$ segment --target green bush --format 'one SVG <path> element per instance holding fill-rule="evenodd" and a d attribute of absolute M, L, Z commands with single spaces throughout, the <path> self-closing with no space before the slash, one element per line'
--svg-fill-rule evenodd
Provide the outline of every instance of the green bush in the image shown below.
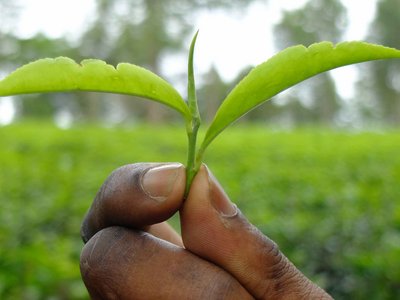
<path fill-rule="evenodd" d="M 278 243 L 287 256 L 304 272 L 328 290 L 337 299 L 394 299 L 400 297 L 400 155 L 400 132 L 372 133 L 354 133 L 319 130 L 299 130 L 292 132 L 275 131 L 255 126 L 241 126 L 228 130 L 209 150 L 205 159 L 229 194 L 251 221 Z M 184 161 L 186 154 L 186 138 L 183 130 L 172 126 L 119 128 L 102 128 L 94 126 L 81 126 L 66 130 L 59 129 L 46 123 L 24 123 L 0 128 L 0 299 L 88 299 L 79 272 L 79 255 L 82 244 L 78 233 L 82 218 L 98 188 L 111 171 L 121 165 L 142 161 Z"/>

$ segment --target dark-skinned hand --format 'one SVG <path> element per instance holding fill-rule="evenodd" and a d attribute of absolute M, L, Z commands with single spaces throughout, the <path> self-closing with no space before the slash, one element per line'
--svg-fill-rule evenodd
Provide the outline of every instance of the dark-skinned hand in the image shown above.
<path fill-rule="evenodd" d="M 113 172 L 102 186 L 84 220 L 81 233 L 85 244 L 81 256 L 81 269 L 82 277 L 91 297 L 95 299 L 293 299 L 333 299 L 307 278 L 281 253 L 276 244 L 253 226 L 229 199 L 216 179 L 206 167 L 202 166 L 192 184 L 188 197 L 184 200 L 185 180 L 185 168 L 180 164 L 160 164 L 140 163 L 122 167 Z M 165 221 L 179 210 L 182 235 L 178 235 Z"/>

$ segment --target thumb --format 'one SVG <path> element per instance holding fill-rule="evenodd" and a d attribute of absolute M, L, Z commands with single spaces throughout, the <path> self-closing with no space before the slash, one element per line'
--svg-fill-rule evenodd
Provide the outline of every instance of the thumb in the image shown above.
<path fill-rule="evenodd" d="M 324 299 L 331 299 L 328 295 L 305 277 L 280 251 L 277 245 L 271 240 L 262 234 L 256 227 L 252 225 L 229 199 L 215 178 L 206 167 L 202 166 L 194 180 L 188 197 L 180 211 L 183 243 L 188 250 L 228 271 L 233 276 L 257 299 L 275 298 L 306 299 L 317 297 Z"/>
<path fill-rule="evenodd" d="M 100 189 L 95 198 L 82 224 L 81 233 L 83 239 L 86 243 L 94 234 L 107 227 L 114 226 L 120 226 L 138 229 L 149 229 L 149 226 L 169 219 L 179 208 L 182 204 L 185 186 L 185 169 L 181 164 L 171 163 L 167 164 L 155 163 L 138 163 L 124 166 L 117 169 L 109 176 Z M 164 226 L 163 231 L 165 231 L 165 225 L 158 225 L 159 229 Z"/>

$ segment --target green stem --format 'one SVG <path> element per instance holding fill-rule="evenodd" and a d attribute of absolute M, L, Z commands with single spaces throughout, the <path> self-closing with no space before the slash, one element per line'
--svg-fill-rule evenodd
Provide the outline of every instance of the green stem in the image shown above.
<path fill-rule="evenodd" d="M 196 151 L 197 135 L 201 122 L 201 120 L 198 108 L 197 101 L 194 76 L 193 63 L 194 50 L 197 37 L 199 31 L 197 31 L 192 41 L 190 48 L 188 63 L 188 105 L 191 115 L 191 120 L 187 123 L 188 149 L 188 153 L 186 170 L 187 174 L 185 196 L 187 196 L 193 179 L 197 172 L 200 166 L 200 164 L 196 162 Z"/>
<path fill-rule="evenodd" d="M 200 166 L 196 163 L 196 147 L 197 133 L 200 123 L 196 124 L 193 124 L 192 129 L 190 133 L 188 131 L 188 153 L 186 171 L 186 183 L 185 196 L 187 196 L 189 192 L 191 184 Z"/>

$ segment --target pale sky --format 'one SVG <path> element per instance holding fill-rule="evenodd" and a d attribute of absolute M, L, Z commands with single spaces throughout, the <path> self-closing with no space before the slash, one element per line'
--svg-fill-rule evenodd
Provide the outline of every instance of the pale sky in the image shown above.
<path fill-rule="evenodd" d="M 225 79 L 230 80 L 246 66 L 259 64 L 275 53 L 272 35 L 272 26 L 280 20 L 282 10 L 288 10 L 300 7 L 307 1 L 304 0 L 270 0 L 266 1 L 255 1 L 246 12 L 227 14 L 221 11 L 204 11 L 194 22 L 196 28 L 201 29 L 196 49 L 196 56 L 197 68 L 200 73 L 208 70 L 211 64 L 215 65 Z M 31 36 L 40 31 L 52 37 L 58 37 L 62 36 L 73 37 L 91 20 L 91 12 L 94 7 L 94 0 L 69 0 L 65 1 L 43 0 L 20 0 L 24 10 L 17 31 L 21 36 Z M 365 1 L 341 0 L 347 8 L 351 27 L 343 40 L 359 40 L 364 39 L 369 23 L 374 15 L 375 4 L 376 0 Z M 182 63 L 182 70 L 186 69 L 186 64 Z"/>
<path fill-rule="evenodd" d="M 193 22 L 200 32 L 196 47 L 195 68 L 199 74 L 208 71 L 211 65 L 215 66 L 225 80 L 232 80 L 244 67 L 261 63 L 276 53 L 273 43 L 272 26 L 280 20 L 282 10 L 288 10 L 300 7 L 307 1 L 304 0 L 269 0 L 267 1 L 255 1 L 246 12 L 234 13 L 227 14 L 221 11 L 203 11 Z M 63 1 L 45 0 L 19 0 L 23 8 L 20 25 L 14 31 L 25 38 L 40 32 L 44 33 L 54 38 L 65 36 L 73 39 L 92 18 L 92 11 L 94 7 L 94 0 L 67 0 Z M 349 28 L 344 40 L 364 40 L 370 23 L 374 16 L 376 0 L 365 1 L 341 0 L 348 10 Z M 351 84 L 357 77 L 356 67 L 346 67 L 333 71 L 342 96 L 350 98 L 354 92 Z M 166 61 L 164 66 L 166 70 L 174 70 L 177 73 L 186 71 L 186 60 L 174 58 Z M 0 123 L 5 110 L 4 102 L 0 102 Z"/>

